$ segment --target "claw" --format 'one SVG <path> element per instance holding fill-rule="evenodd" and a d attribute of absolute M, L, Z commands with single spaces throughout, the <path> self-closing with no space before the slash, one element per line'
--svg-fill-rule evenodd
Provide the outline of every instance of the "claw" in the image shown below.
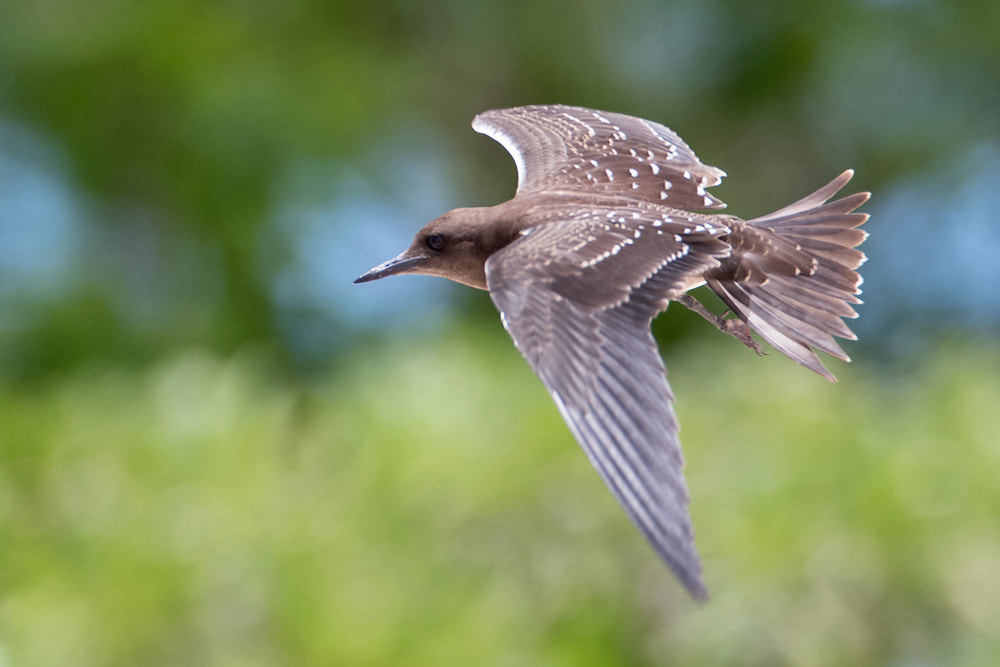
<path fill-rule="evenodd" d="M 760 344 L 752 338 L 750 326 L 740 318 L 726 318 L 732 312 L 729 308 L 721 315 L 716 315 L 707 310 L 702 304 L 692 297 L 686 294 L 678 297 L 674 300 L 697 313 L 713 324 L 721 331 L 732 336 L 761 356 L 765 354 Z"/>
<path fill-rule="evenodd" d="M 760 356 L 766 355 L 760 344 L 752 338 L 749 326 L 743 321 L 739 319 L 727 319 L 723 316 L 719 316 L 716 324 L 720 330 L 731 335 L 752 349 Z"/>

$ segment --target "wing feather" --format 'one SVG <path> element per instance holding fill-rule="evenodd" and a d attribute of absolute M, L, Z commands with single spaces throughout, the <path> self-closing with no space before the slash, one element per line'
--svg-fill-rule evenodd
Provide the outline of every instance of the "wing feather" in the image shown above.
<path fill-rule="evenodd" d="M 491 295 L 512 338 L 550 392 L 568 426 L 617 500 L 692 595 L 699 600 L 707 597 L 688 512 L 689 496 L 682 472 L 683 462 L 671 389 L 649 323 L 656 313 L 665 308 L 665 299 L 689 286 L 694 275 L 714 266 L 729 247 L 706 234 L 689 244 L 671 229 L 641 247 L 624 241 L 649 228 L 649 219 L 625 219 L 612 225 L 596 212 L 590 223 L 578 220 L 545 224 L 491 257 L 486 264 Z M 581 239 L 597 245 L 599 261 L 581 243 Z"/>
<path fill-rule="evenodd" d="M 702 163 L 688 145 L 675 133 L 663 125 L 632 116 L 563 105 L 536 105 L 487 111 L 478 115 L 473 122 L 473 129 L 498 141 L 513 156 L 518 172 L 518 194 L 564 191 L 614 194 L 688 210 L 722 209 L 725 204 L 707 192 L 706 188 L 718 185 L 725 174 L 722 170 Z"/>

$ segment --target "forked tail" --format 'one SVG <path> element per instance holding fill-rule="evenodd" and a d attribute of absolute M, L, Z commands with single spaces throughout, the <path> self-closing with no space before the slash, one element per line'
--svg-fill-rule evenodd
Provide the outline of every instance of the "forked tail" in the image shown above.
<path fill-rule="evenodd" d="M 854 171 L 848 170 L 816 192 L 767 216 L 733 223 L 730 241 L 733 251 L 720 267 L 706 274 L 707 284 L 750 328 L 781 353 L 830 380 L 836 379 L 821 363 L 813 350 L 818 350 L 849 362 L 848 357 L 834 340 L 833 336 L 853 340 L 857 338 L 841 319 L 858 317 L 851 305 L 861 303 L 857 296 L 863 278 L 855 271 L 867 258 L 856 247 L 866 239 L 867 233 L 857 228 L 868 219 L 868 214 L 853 212 L 871 197 L 869 193 L 858 193 L 830 202 L 830 198 L 850 181 Z"/>

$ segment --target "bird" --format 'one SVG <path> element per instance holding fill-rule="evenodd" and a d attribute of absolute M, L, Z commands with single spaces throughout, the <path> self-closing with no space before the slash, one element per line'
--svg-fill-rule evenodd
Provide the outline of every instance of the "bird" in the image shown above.
<path fill-rule="evenodd" d="M 659 123 L 619 113 L 555 104 L 488 110 L 474 117 L 472 129 L 499 142 L 513 158 L 517 172 L 516 195 L 499 205 L 451 209 L 422 228 L 406 250 L 355 279 L 358 284 L 402 273 L 438 276 L 488 292 L 509 335 L 551 395 L 566 424 L 611 492 L 690 595 L 701 603 L 709 598 L 692 527 L 673 393 L 650 324 L 674 300 L 761 354 L 754 333 L 779 352 L 831 381 L 835 380 L 815 352 L 850 361 L 833 337 L 857 340 L 843 319 L 855 318 L 862 280 L 857 270 L 867 257 L 857 248 L 868 236 L 860 227 L 869 215 L 855 211 L 871 197 L 865 191 L 830 201 L 855 174 L 849 169 L 817 191 L 769 215 L 748 220 L 717 212 L 727 205 L 707 191 L 727 174 L 702 162 L 676 133 Z M 716 315 L 688 292 L 705 284 L 728 308 Z"/>

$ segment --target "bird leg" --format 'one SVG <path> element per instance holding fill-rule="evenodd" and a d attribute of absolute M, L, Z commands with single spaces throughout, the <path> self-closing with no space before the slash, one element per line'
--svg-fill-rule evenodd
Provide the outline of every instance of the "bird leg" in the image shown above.
<path fill-rule="evenodd" d="M 732 311 L 728 309 L 721 315 L 716 315 L 712 313 L 698 301 L 690 295 L 685 294 L 675 298 L 677 302 L 703 317 L 708 321 L 716 326 L 719 330 L 732 336 L 755 351 L 759 356 L 764 354 L 760 344 L 751 337 L 751 331 L 746 322 L 738 318 L 726 318 L 726 315 Z"/>

